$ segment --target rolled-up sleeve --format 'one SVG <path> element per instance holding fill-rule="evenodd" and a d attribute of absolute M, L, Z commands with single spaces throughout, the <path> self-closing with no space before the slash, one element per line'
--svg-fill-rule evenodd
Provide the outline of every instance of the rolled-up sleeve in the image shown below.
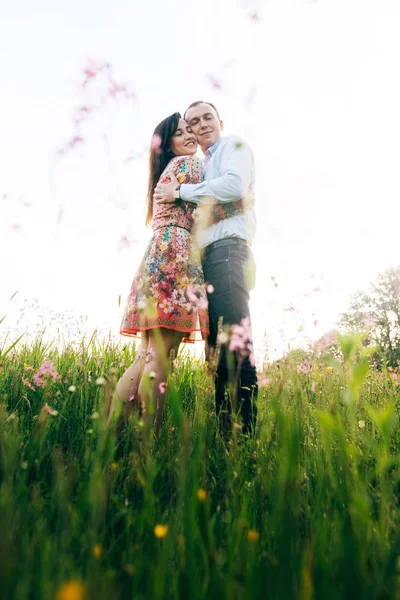
<path fill-rule="evenodd" d="M 180 190 L 181 199 L 198 204 L 205 204 L 226 203 L 239 200 L 247 194 L 253 179 L 253 156 L 250 147 L 244 142 L 237 138 L 232 138 L 222 147 L 219 159 L 221 175 L 216 178 L 209 179 L 198 184 L 182 184 Z"/>

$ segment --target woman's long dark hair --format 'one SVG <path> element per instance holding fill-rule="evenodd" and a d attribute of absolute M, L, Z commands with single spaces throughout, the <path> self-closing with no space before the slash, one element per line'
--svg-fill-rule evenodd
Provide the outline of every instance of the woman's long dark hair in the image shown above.
<path fill-rule="evenodd" d="M 178 127 L 179 121 L 181 117 L 180 113 L 176 112 L 159 123 L 155 129 L 153 135 L 149 158 L 149 179 L 147 197 L 146 226 L 151 223 L 153 216 L 153 198 L 154 190 L 162 173 L 169 162 L 174 155 L 170 148 L 170 142 Z"/>

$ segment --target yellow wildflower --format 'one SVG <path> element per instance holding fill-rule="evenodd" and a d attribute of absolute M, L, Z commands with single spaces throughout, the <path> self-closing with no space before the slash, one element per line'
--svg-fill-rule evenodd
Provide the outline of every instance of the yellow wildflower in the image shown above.
<path fill-rule="evenodd" d="M 111 465 L 111 469 L 114 471 L 117 471 L 118 469 L 118 464 L 117 462 L 113 462 Z"/>
<path fill-rule="evenodd" d="M 71 580 L 62 584 L 59 589 L 56 596 L 56 600 L 84 600 L 85 596 L 85 589 L 84 585 L 81 581 L 77 580 Z"/>
<path fill-rule="evenodd" d="M 154 527 L 154 534 L 158 539 L 162 539 L 166 537 L 168 533 L 168 525 L 165 525 L 159 524 Z"/>
<path fill-rule="evenodd" d="M 129 564 L 126 564 L 124 568 L 127 573 L 132 576 L 134 574 L 135 570 L 134 566 L 132 564 L 128 563 Z"/>
<path fill-rule="evenodd" d="M 93 548 L 93 555 L 96 559 L 100 558 L 103 552 L 102 546 L 99 544 L 95 544 Z"/>
<path fill-rule="evenodd" d="M 202 488 L 200 488 L 199 490 L 198 488 L 197 495 L 200 502 L 204 502 L 206 500 L 207 496 L 207 491 Z"/>
<path fill-rule="evenodd" d="M 248 531 L 248 541 L 253 544 L 255 544 L 259 539 L 260 534 L 259 533 L 257 530 L 252 529 Z"/>
<path fill-rule="evenodd" d="M 361 428 L 361 429 L 365 427 L 365 421 L 363 420 L 359 420 L 358 423 L 359 428 Z"/>

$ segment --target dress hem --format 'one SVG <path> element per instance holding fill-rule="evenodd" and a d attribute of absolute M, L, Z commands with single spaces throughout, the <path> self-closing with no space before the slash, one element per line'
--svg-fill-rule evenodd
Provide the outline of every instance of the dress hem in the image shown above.
<path fill-rule="evenodd" d="M 135 329 L 124 329 L 120 330 L 120 335 L 128 337 L 134 337 L 140 339 L 139 334 L 143 331 L 148 331 L 154 329 L 165 329 L 178 331 L 185 334 L 189 335 L 196 332 L 209 336 L 209 329 L 193 329 L 189 330 L 185 329 L 181 329 L 174 326 L 155 325 L 153 326 L 143 327 Z M 188 343 L 196 343 L 196 341 L 204 341 L 204 339 L 200 340 L 191 340 L 189 337 L 185 338 L 185 336 L 181 342 Z"/>

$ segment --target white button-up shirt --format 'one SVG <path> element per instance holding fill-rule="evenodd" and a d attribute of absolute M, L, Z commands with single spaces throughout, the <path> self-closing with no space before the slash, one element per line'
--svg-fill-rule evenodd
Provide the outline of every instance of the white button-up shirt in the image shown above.
<path fill-rule="evenodd" d="M 252 194 L 255 179 L 253 154 L 249 146 L 237 136 L 229 136 L 221 138 L 206 151 L 203 169 L 204 182 L 197 184 L 181 184 L 180 195 L 183 200 L 193 202 L 197 204 L 212 204 L 216 202 L 221 203 L 236 201 Z M 239 237 L 251 244 L 255 235 L 256 221 L 253 203 L 243 211 L 243 213 L 220 221 L 205 228 L 198 227 L 196 235 L 198 244 L 203 248 L 216 241 L 228 237 Z"/>

